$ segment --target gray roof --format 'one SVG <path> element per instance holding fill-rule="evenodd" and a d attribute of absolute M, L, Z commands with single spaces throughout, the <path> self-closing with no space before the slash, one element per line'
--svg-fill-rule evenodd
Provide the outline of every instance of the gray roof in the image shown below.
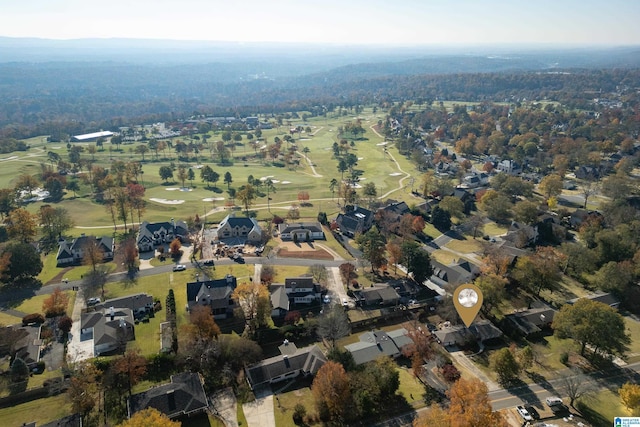
<path fill-rule="evenodd" d="M 360 341 L 352 344 L 346 345 L 345 349 L 351 353 L 356 364 L 358 365 L 372 361 L 381 356 L 386 356 L 395 357 L 399 355 L 403 346 L 413 342 L 407 335 L 406 329 L 401 328 L 388 333 L 384 331 L 378 330 L 367 332 L 359 336 Z"/>
<path fill-rule="evenodd" d="M 270 288 L 271 288 L 271 297 L 270 295 L 272 307 L 275 309 L 289 310 L 289 300 L 284 284 L 272 284 Z"/>
<path fill-rule="evenodd" d="M 122 308 L 127 308 L 133 311 L 148 307 L 153 307 L 154 302 L 153 297 L 145 293 L 139 293 L 133 295 L 117 298 L 107 300 L 95 306 L 95 310 L 99 310 L 111 307 Z"/>
<path fill-rule="evenodd" d="M 128 411 L 129 417 L 143 409 L 150 408 L 154 408 L 171 418 L 175 418 L 185 415 L 202 411 L 208 409 L 208 400 L 203 387 L 203 381 L 198 373 L 185 372 L 171 376 L 171 383 L 154 387 L 145 392 L 132 395 L 128 400 Z"/>
<path fill-rule="evenodd" d="M 273 379 L 291 372 L 301 371 L 305 374 L 315 374 L 327 360 L 321 350 L 315 345 L 300 349 L 296 349 L 295 353 L 288 355 L 280 355 L 269 358 L 250 366 L 246 370 L 247 378 L 252 388 L 258 385 L 269 382 Z"/>
<path fill-rule="evenodd" d="M 99 311 L 87 313 L 83 313 L 81 317 L 81 329 L 93 328 L 93 341 L 94 345 L 109 344 L 117 344 L 123 340 L 128 341 L 135 338 L 134 331 L 134 317 L 131 309 L 113 307 L 113 320 L 111 320 L 111 308 L 105 308 Z"/>
<path fill-rule="evenodd" d="M 254 218 L 244 217 L 238 217 L 229 215 L 220 222 L 219 227 L 220 228 L 227 224 L 232 228 L 236 227 L 240 228 L 244 227 L 251 230 L 255 227 L 260 228 L 258 222 Z"/>
<path fill-rule="evenodd" d="M 283 223 L 278 225 L 278 230 L 280 234 L 285 233 L 291 233 L 295 231 L 302 230 L 308 230 L 312 232 L 323 232 L 322 225 L 318 222 L 300 222 L 296 223 Z"/>
<path fill-rule="evenodd" d="M 186 289 L 187 291 L 187 301 L 190 306 L 196 303 L 197 296 L 210 295 L 211 299 L 228 299 L 237 286 L 237 282 L 235 276 L 228 275 L 223 278 L 219 279 L 204 281 L 193 282 L 187 283 Z"/>
<path fill-rule="evenodd" d="M 400 298 L 396 290 L 392 287 L 386 284 L 376 284 L 372 286 L 374 287 L 363 288 L 360 293 L 364 299 L 366 304 L 373 304 L 377 303 L 388 304 L 393 304 L 397 302 Z"/>
<path fill-rule="evenodd" d="M 508 314 L 504 316 L 504 320 L 508 322 L 511 327 L 520 331 L 525 335 L 536 333 L 541 331 L 541 328 L 552 323 L 553 320 L 557 311 L 549 307 L 537 308 L 529 309 Z"/>
<path fill-rule="evenodd" d="M 458 264 L 445 265 L 435 260 L 431 260 L 431 264 L 433 269 L 433 273 L 431 279 L 436 283 L 439 281 L 454 285 L 470 282 L 479 274 L 480 270 L 476 265 L 462 259 Z"/>

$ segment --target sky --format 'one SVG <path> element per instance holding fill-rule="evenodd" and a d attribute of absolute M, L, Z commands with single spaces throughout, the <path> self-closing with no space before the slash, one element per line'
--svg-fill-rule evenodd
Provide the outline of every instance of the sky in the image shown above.
<path fill-rule="evenodd" d="M 0 36 L 63 39 L 96 38 L 130 38 L 254 42 L 289 42 L 343 44 L 431 45 L 640 45 L 640 0 L 407 0 L 85 0 L 0 0 Z"/>

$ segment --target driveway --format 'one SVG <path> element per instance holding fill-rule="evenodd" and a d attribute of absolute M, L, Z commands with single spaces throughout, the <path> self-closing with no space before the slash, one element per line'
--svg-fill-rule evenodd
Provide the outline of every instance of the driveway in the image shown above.
<path fill-rule="evenodd" d="M 228 388 L 218 392 L 212 398 L 213 406 L 217 416 L 224 422 L 225 427 L 238 427 L 237 416 L 237 401 L 232 389 Z"/>
<path fill-rule="evenodd" d="M 88 359 L 94 357 L 93 338 L 92 334 L 86 334 L 81 337 L 81 316 L 85 303 L 82 289 L 81 287 L 76 296 L 72 315 L 72 327 L 69 335 L 69 339 L 67 349 L 67 361 L 72 363 Z"/>
<path fill-rule="evenodd" d="M 339 267 L 328 267 L 327 282 L 327 287 L 334 301 L 339 304 L 346 299 L 348 302 L 350 299 L 347 294 L 340 274 Z"/>
<path fill-rule="evenodd" d="M 265 387 L 264 389 L 256 390 L 255 391 L 256 400 L 249 403 L 243 404 L 243 411 L 249 427 L 276 427 L 274 411 L 273 395 L 270 387 Z"/>

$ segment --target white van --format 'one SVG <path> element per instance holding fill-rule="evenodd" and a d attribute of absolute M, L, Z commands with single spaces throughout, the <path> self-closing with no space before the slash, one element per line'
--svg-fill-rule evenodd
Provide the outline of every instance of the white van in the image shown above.
<path fill-rule="evenodd" d="M 551 407 L 563 405 L 563 403 L 562 399 L 556 396 L 552 396 L 547 398 L 546 397 L 546 402 L 549 407 Z"/>

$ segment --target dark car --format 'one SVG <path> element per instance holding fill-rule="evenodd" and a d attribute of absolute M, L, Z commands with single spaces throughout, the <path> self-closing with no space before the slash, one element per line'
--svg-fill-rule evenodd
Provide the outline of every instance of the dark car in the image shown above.
<path fill-rule="evenodd" d="M 203 264 L 206 266 L 214 266 L 214 260 L 212 259 L 208 259 L 203 262 Z"/>

